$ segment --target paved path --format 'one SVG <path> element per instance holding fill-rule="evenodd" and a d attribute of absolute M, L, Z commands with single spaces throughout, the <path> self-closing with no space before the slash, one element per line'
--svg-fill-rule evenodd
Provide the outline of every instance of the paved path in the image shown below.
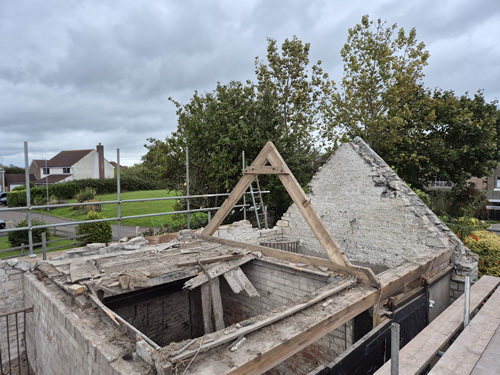
<path fill-rule="evenodd" d="M 0 219 L 4 220 L 7 224 L 7 228 L 10 228 L 14 226 L 16 221 L 20 221 L 26 218 L 26 212 L 20 211 L 12 211 L 0 211 Z M 75 220 L 70 220 L 36 212 L 32 212 L 32 218 L 36 218 L 44 221 L 48 224 L 68 223 Z M 75 234 L 76 230 L 76 225 L 69 225 L 67 226 L 58 226 L 55 230 L 55 235 L 62 236 L 71 236 Z M 120 235 L 122 238 L 136 235 L 136 226 L 127 226 L 121 225 L 120 231 Z M 118 224 L 112 224 L 113 235 L 113 239 L 118 240 Z M 147 228 L 139 227 L 139 233 L 147 230 Z M 1 236 L 6 235 L 4 232 Z"/>

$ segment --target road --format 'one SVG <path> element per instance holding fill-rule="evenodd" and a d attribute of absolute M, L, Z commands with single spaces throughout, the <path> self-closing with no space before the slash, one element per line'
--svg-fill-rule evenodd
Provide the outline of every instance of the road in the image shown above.
<path fill-rule="evenodd" d="M 15 222 L 20 221 L 26 218 L 26 212 L 20 211 L 12 211 L 0 211 L 0 219 L 4 220 L 7 224 L 7 228 L 12 228 L 15 224 Z M 32 218 L 43 220 L 48 224 L 54 224 L 71 222 L 72 220 L 56 217 L 36 212 L 32 212 Z M 59 226 L 55 228 L 55 235 L 64 237 L 65 236 L 71 236 L 75 234 L 76 230 L 76 225 L 70 225 L 66 226 Z M 120 231 L 120 235 L 122 238 L 136 235 L 136 226 L 127 226 L 121 225 Z M 113 239 L 118 240 L 118 225 L 113 223 L 112 227 L 113 235 Z M 139 232 L 144 232 L 148 228 L 139 227 Z M 0 235 L 6 235 L 4 233 Z"/>

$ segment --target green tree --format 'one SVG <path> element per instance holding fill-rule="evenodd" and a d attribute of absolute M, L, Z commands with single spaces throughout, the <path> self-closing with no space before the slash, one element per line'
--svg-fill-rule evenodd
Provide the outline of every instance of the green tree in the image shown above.
<path fill-rule="evenodd" d="M 164 181 L 172 189 L 183 190 L 185 179 L 185 149 L 189 148 L 190 194 L 222 193 L 230 192 L 242 175 L 242 151 L 245 151 L 246 161 L 251 162 L 268 140 L 272 140 L 303 187 L 309 182 L 315 170 L 314 157 L 316 153 L 313 134 L 321 122 L 326 97 L 334 85 L 322 71 L 319 62 L 309 70 L 309 44 L 304 44 L 295 37 L 291 41 L 286 40 L 279 51 L 275 40 L 268 39 L 267 65 L 256 58 L 255 67 L 258 81 L 256 85 L 247 80 L 246 84 L 234 81 L 224 85 L 219 83 L 213 92 L 202 94 L 196 92 L 188 104 L 182 104 L 170 98 L 177 108 L 178 124 L 177 130 L 164 140 L 149 139 L 148 152 L 143 158 L 143 165 Z M 267 202 L 271 209 L 279 216 L 287 209 L 291 201 L 276 177 L 260 177 L 261 187 L 272 191 Z M 209 202 L 200 202 L 200 205 L 219 204 L 220 199 Z"/>
<path fill-rule="evenodd" d="M 83 241 L 88 244 L 91 243 L 109 243 L 112 239 L 112 226 L 110 222 L 97 222 L 83 223 L 78 225 L 77 230 L 77 235 L 89 235 L 83 239 Z M 86 220 L 98 220 L 104 218 L 99 212 L 89 211 L 87 215 Z"/>
<path fill-rule="evenodd" d="M 0 168 L 1 166 L 5 171 L 6 174 L 23 174 L 25 173 L 25 169 L 21 167 L 15 166 L 11 164 L 8 165 L 8 166 L 0 164 Z"/>
<path fill-rule="evenodd" d="M 426 176 L 421 177 L 422 183 L 431 179 L 438 174 L 442 179 L 456 183 L 459 189 L 464 188 L 467 181 L 473 176 L 482 177 L 491 175 L 492 169 L 496 167 L 499 156 L 497 145 L 497 109 L 496 102 L 487 103 L 481 91 L 477 92 L 472 99 L 467 95 L 457 96 L 451 91 L 445 91 L 435 90 L 433 97 L 433 110 L 436 118 L 427 130 L 426 137 L 426 148 L 421 151 L 430 161 Z"/>
<path fill-rule="evenodd" d="M 488 104 L 480 91 L 471 99 L 467 95 L 457 98 L 453 92 L 437 90 L 433 92 L 423 86 L 423 69 L 427 64 L 429 54 L 423 43 L 417 41 L 415 28 L 406 34 L 403 28 L 398 29 L 396 24 L 388 27 L 381 20 L 371 21 L 368 16 L 363 16 L 360 24 L 349 30 L 348 39 L 341 52 L 344 63 L 344 75 L 339 89 L 333 96 L 332 109 L 329 113 L 330 121 L 323 128 L 322 134 L 332 148 L 342 135 L 349 140 L 359 135 L 390 165 L 396 167 L 400 176 L 417 188 L 425 187 L 437 175 L 462 186 L 470 176 L 481 177 L 490 174 L 497 158 L 496 147 L 496 102 Z"/>
<path fill-rule="evenodd" d="M 310 43 L 304 43 L 295 36 L 291 40 L 286 39 L 279 50 L 276 40 L 268 38 L 267 57 L 267 62 L 260 61 L 258 56 L 255 60 L 255 71 L 257 78 L 257 86 L 261 120 L 274 130 L 273 134 L 266 138 L 272 140 L 295 176 L 300 185 L 304 187 L 310 180 L 316 169 L 314 158 L 319 155 L 315 145 L 317 131 L 323 123 L 326 115 L 330 109 L 329 105 L 334 88 L 334 83 L 323 70 L 320 61 L 311 66 L 309 61 Z M 279 217 L 292 202 L 277 176 L 262 178 L 267 188 L 272 191 L 271 200 L 271 206 Z"/>

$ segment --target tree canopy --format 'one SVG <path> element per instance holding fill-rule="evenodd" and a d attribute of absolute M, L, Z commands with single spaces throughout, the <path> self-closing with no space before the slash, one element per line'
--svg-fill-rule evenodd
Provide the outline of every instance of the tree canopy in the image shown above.
<path fill-rule="evenodd" d="M 186 105 L 170 99 L 177 106 L 178 127 L 165 141 L 149 138 L 148 153 L 143 157 L 143 163 L 164 180 L 167 187 L 179 190 L 185 181 L 184 163 L 186 146 L 189 150 L 190 168 L 190 194 L 224 193 L 231 190 L 242 176 L 242 150 L 250 163 L 269 139 L 273 141 L 301 185 L 305 186 L 310 180 L 315 170 L 314 158 L 317 154 L 313 135 L 321 120 L 322 103 L 327 96 L 332 84 L 318 63 L 309 68 L 309 46 L 295 37 L 291 40 L 285 40 L 279 52 L 276 40 L 268 39 L 267 63 L 255 59 L 256 84 L 249 81 L 245 84 L 233 81 L 228 84 L 219 83 L 213 92 L 202 94 L 196 93 Z M 260 177 L 262 188 L 270 190 L 272 196 L 266 201 L 278 217 L 287 209 L 291 201 L 276 177 Z"/>
<path fill-rule="evenodd" d="M 340 87 L 332 96 L 332 109 L 329 122 L 323 128 L 322 134 L 330 147 L 334 147 L 342 135 L 345 141 L 359 135 L 390 165 L 396 168 L 400 176 L 415 187 L 424 187 L 436 176 L 461 185 L 472 176 L 482 177 L 490 174 L 498 157 L 496 141 L 496 103 L 487 104 L 481 91 L 471 98 L 466 94 L 458 97 L 451 91 L 444 91 L 437 89 L 433 92 L 423 85 L 423 69 L 427 64 L 429 53 L 422 42 L 417 41 L 415 28 L 406 34 L 403 28 L 398 29 L 396 24 L 387 27 L 381 20 L 371 21 L 368 16 L 363 16 L 361 23 L 350 29 L 347 41 L 341 52 L 344 63 L 344 74 Z"/>

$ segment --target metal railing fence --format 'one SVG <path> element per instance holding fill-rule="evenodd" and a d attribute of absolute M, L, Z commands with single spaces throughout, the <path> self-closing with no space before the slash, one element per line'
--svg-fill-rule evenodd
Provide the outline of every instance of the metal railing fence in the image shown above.
<path fill-rule="evenodd" d="M 117 200 L 93 202 L 53 204 L 52 205 L 48 201 L 46 205 L 31 205 L 28 154 L 28 142 L 24 142 L 25 164 L 25 181 L 27 206 L 8 208 L 0 208 L 0 211 L 13 211 L 26 210 L 28 226 L 24 227 L 9 228 L 0 230 L 0 234 L 15 231 L 19 231 L 28 230 L 28 236 L 29 256 L 34 256 L 33 249 L 33 241 L 32 234 L 34 229 L 38 229 L 67 226 L 98 222 L 104 222 L 117 221 L 118 229 L 117 241 L 121 238 L 121 221 L 129 219 L 163 216 L 179 214 L 185 214 L 187 217 L 187 228 L 191 228 L 190 218 L 192 213 L 203 212 L 208 213 L 208 221 L 211 217 L 211 212 L 219 209 L 221 207 L 211 207 L 196 209 L 190 209 L 190 201 L 194 199 L 205 198 L 211 198 L 229 196 L 230 193 L 202 194 L 203 195 L 190 195 L 189 190 L 189 155 L 186 148 L 186 185 L 187 195 L 183 196 L 179 196 L 156 198 L 148 198 L 121 200 L 120 175 L 120 149 L 117 149 Z M 43 209 L 92 205 L 117 204 L 117 217 L 92 220 L 72 221 L 60 223 L 39 225 L 32 225 L 32 211 L 38 209 Z M 127 216 L 121 216 L 121 205 L 125 203 L 152 201 L 166 201 L 169 200 L 186 200 L 186 210 Z M 245 193 L 242 198 L 243 204 L 237 205 L 233 208 L 241 208 L 244 212 L 245 220 L 247 216 L 247 210 L 250 205 L 246 204 Z M 269 191 L 262 191 L 263 195 L 271 192 Z M 244 152 L 243 154 L 243 167 L 244 165 Z"/>

